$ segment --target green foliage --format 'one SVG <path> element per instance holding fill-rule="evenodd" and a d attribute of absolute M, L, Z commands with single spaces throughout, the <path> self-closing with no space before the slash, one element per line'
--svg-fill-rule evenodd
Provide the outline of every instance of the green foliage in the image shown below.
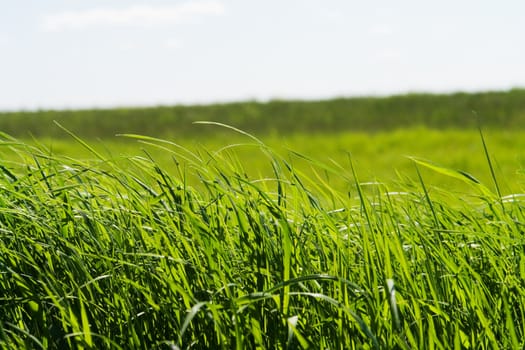
<path fill-rule="evenodd" d="M 132 136 L 185 162 L 173 162 L 170 169 L 157 163 L 149 153 L 117 161 L 105 157 L 85 142 L 80 144 L 96 158 L 91 161 L 62 157 L 5 136 L 0 147 L 16 155 L 0 166 L 0 348 L 128 348 L 151 349 L 267 348 L 394 349 L 425 348 L 523 348 L 525 336 L 525 254 L 523 238 L 525 210 L 522 193 L 502 197 L 473 177 L 418 159 L 416 164 L 468 183 L 475 201 L 456 199 L 452 205 L 445 195 L 436 196 L 422 171 L 417 172 L 419 180 L 396 185 L 395 192 L 389 184 L 360 182 L 357 178 L 361 169 L 352 161 L 348 166 L 314 161 L 303 155 L 284 158 L 257 139 L 251 155 L 267 161 L 274 174 L 260 178 L 251 176 L 228 149 L 219 152 L 191 151 L 167 141 L 141 136 Z M 326 181 L 326 177 L 337 177 L 350 186 L 350 193 L 336 189 Z M 294 158 L 311 164 L 308 173 L 295 166 Z M 199 179 L 198 187 L 187 184 L 190 177 Z"/>
<path fill-rule="evenodd" d="M 224 123 L 261 136 L 268 134 L 288 135 L 299 133 L 320 133 L 349 131 L 358 132 L 372 132 L 392 130 L 400 128 L 424 126 L 428 128 L 449 129 L 476 129 L 478 121 L 472 112 L 480 111 L 483 125 L 490 128 L 511 129 L 523 129 L 525 122 L 525 90 L 516 89 L 505 92 L 459 93 L 448 95 L 412 94 L 382 98 L 341 98 L 324 101 L 273 101 L 266 103 L 250 102 L 194 106 L 157 107 L 153 108 L 122 108 L 106 110 L 16 112 L 0 114 L 0 130 L 19 137 L 33 136 L 63 138 L 65 133 L 53 124 L 54 119 L 79 136 L 86 138 L 107 138 L 119 133 L 135 133 L 160 137 L 180 138 L 207 137 L 222 132 L 216 128 L 203 128 L 192 125 L 193 121 L 206 120 Z"/>
<path fill-rule="evenodd" d="M 402 178 L 416 178 L 413 163 L 409 158 L 428 159 L 443 166 L 470 174 L 486 185 L 493 183 L 479 135 L 478 130 L 435 130 L 423 128 L 412 128 L 388 132 L 366 133 L 346 132 L 290 135 L 285 137 L 264 135 L 259 138 L 281 154 L 288 154 L 287 159 L 297 169 L 328 184 L 339 192 L 352 190 L 349 182 L 337 175 L 333 176 L 321 168 L 312 168 L 312 158 L 326 164 L 347 164 L 349 153 L 360 173 L 360 179 L 364 182 L 385 181 L 392 184 Z M 243 171 L 252 178 L 273 177 L 273 168 L 266 158 L 257 155 L 258 143 L 225 129 L 222 136 L 186 138 L 175 138 L 154 146 L 144 138 L 138 142 L 123 137 L 101 140 L 92 140 L 87 143 L 100 155 L 126 167 L 126 156 L 133 156 L 140 152 L 146 152 L 162 167 L 172 172 L 174 160 L 182 166 L 193 166 L 187 159 L 192 159 L 199 150 L 206 149 L 213 155 L 231 156 L 232 160 L 243 165 Z M 525 159 L 522 151 L 525 147 L 525 131 L 515 130 L 494 130 L 486 132 L 491 155 L 495 156 L 493 161 L 494 170 L 499 177 L 499 185 L 503 195 L 523 191 L 525 178 L 516 174 L 521 169 L 525 169 Z M 73 140 L 59 139 L 40 139 L 36 142 L 30 139 L 30 144 L 42 144 L 56 154 L 66 155 L 78 159 L 90 158 L 94 156 L 89 150 Z M 469 189 L 469 185 L 460 179 L 442 176 L 439 172 L 422 170 L 428 182 L 446 189 L 452 193 Z M 17 156 L 12 152 L 3 152 L 0 147 L 0 157 L 5 160 L 17 161 Z M 200 179 L 191 172 L 186 179 L 190 185 L 200 187 Z M 204 129 L 212 128 L 207 125 L 197 125 Z M 168 149 L 180 150 L 177 154 Z M 296 154 L 308 155 L 303 158 Z"/>

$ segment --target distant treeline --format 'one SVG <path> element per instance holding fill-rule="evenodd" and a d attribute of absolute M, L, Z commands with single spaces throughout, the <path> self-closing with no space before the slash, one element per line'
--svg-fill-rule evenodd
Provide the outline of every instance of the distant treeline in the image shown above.
<path fill-rule="evenodd" d="M 281 135 L 310 132 L 359 131 L 373 132 L 413 126 L 425 126 L 431 128 L 476 128 L 478 122 L 473 111 L 477 113 L 485 128 L 525 128 L 525 89 L 514 89 L 504 92 L 458 93 L 445 95 L 427 94 L 411 94 L 388 97 L 365 97 L 345 98 L 317 101 L 293 101 L 247 102 L 191 106 L 168 106 L 145 108 L 128 108 L 60 111 L 12 112 L 0 113 L 0 131 L 19 137 L 66 137 L 66 133 L 54 124 L 54 119 L 81 137 L 90 138 L 107 138 L 119 133 L 133 133 L 161 137 L 180 137 L 205 136 L 212 133 L 222 132 L 220 128 L 191 124 L 195 121 L 213 121 L 228 124 L 257 135 L 272 133 Z"/>

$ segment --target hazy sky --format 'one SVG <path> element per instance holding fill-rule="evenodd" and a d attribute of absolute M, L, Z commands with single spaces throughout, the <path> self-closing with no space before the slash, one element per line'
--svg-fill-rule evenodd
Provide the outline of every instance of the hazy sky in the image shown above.
<path fill-rule="evenodd" d="M 312 98 L 419 91 L 440 92 L 444 91 L 502 89 L 525 86 L 525 1 L 445 0 L 438 1 L 268 0 L 263 1 L 217 0 L 144 1 L 114 0 L 20 0 L 0 2 L 0 110 L 51 108 L 70 108 L 212 102 L 253 99 L 264 100 L 272 98 Z"/>

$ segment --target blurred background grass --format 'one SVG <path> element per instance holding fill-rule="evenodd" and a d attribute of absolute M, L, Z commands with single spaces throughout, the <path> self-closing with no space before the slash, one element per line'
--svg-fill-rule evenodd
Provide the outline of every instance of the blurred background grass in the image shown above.
<path fill-rule="evenodd" d="M 242 144 L 220 152 L 238 159 L 248 176 L 254 178 L 271 176 L 272 170 L 267 158 L 256 147 L 244 144 L 253 143 L 251 139 L 226 128 L 192 123 L 201 120 L 218 122 L 230 125 L 255 135 L 299 169 L 306 172 L 319 171 L 329 184 L 344 190 L 353 186 L 339 177 L 333 177 L 293 154 L 291 150 L 327 164 L 335 162 L 349 169 L 350 157 L 355 164 L 361 181 L 384 181 L 392 183 L 415 177 L 414 163 L 405 156 L 414 156 L 428 159 L 443 166 L 468 172 L 487 185 L 492 182 L 477 128 L 480 123 L 487 140 L 490 154 L 494 157 L 496 169 L 504 193 L 515 193 L 523 191 L 523 178 L 525 139 L 525 89 L 514 89 L 500 92 L 460 93 L 447 95 L 413 94 L 385 97 L 342 98 L 322 101 L 292 101 L 248 102 L 210 105 L 67 111 L 33 111 L 0 113 L 0 130 L 25 141 L 38 142 L 55 154 L 85 158 L 93 156 L 52 121 L 56 121 L 110 158 L 123 160 L 130 156 L 145 155 L 144 150 L 160 164 L 169 168 L 182 159 L 169 152 L 116 135 L 123 133 L 133 133 L 166 139 L 189 149 L 200 152 L 203 158 L 212 158 L 214 152 L 233 144 Z M 465 191 L 465 184 L 431 172 L 423 172 L 429 183 L 452 190 Z M 13 160 L 13 155 L 3 150 L 3 160 Z"/>
<path fill-rule="evenodd" d="M 79 136 L 85 138 L 107 138 L 119 133 L 136 133 L 160 137 L 181 138 L 198 138 L 218 134 L 220 130 L 193 125 L 192 121 L 203 120 L 221 122 L 260 136 L 270 134 L 281 136 L 306 133 L 322 133 L 347 131 L 358 132 L 376 132 L 418 126 L 436 129 L 471 129 L 477 127 L 477 120 L 472 111 L 478 112 L 485 128 L 512 129 L 525 129 L 525 88 L 499 92 L 461 93 L 447 95 L 413 94 L 384 97 L 341 98 L 321 101 L 293 101 L 247 102 L 194 106 L 183 106 L 140 108 L 126 108 L 72 111 L 28 111 L 0 113 L 0 130 L 17 137 L 29 136 L 63 138 L 68 136 L 51 122 L 56 120 Z"/>

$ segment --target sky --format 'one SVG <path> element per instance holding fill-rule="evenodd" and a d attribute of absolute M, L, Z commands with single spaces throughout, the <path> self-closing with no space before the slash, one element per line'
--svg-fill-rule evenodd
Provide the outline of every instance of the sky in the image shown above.
<path fill-rule="evenodd" d="M 525 1 L 451 0 L 432 1 L 274 0 L 172 0 L 89 0 L 20 0 L 14 1 L 0 0 L 0 110 L 69 109 L 207 103 L 250 100 L 289 99 L 322 99 L 334 97 L 397 94 L 411 92 L 437 92 L 500 90 L 525 86 Z"/>

